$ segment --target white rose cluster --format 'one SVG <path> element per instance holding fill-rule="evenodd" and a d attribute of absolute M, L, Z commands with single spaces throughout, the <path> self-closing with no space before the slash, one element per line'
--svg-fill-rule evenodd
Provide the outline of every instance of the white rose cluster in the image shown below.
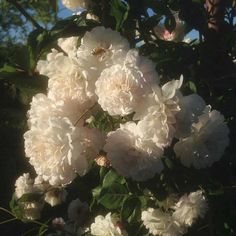
<path fill-rule="evenodd" d="M 165 212 L 159 209 L 148 208 L 147 210 L 142 212 L 141 218 L 145 227 L 147 228 L 152 235 L 165 236 L 179 236 L 184 235 L 187 231 L 188 227 L 195 223 L 198 218 L 203 218 L 205 215 L 208 208 L 207 203 L 202 191 L 199 190 L 195 192 L 192 192 L 188 195 L 183 195 L 179 200 L 169 211 Z"/>
<path fill-rule="evenodd" d="M 164 167 L 162 161 L 165 149 L 173 144 L 174 137 L 179 141 L 173 146 L 176 155 L 184 166 L 189 167 L 201 168 L 210 166 L 221 158 L 228 143 L 228 128 L 224 122 L 223 115 L 207 106 L 202 98 L 195 94 L 184 96 L 180 91 L 183 81 L 182 75 L 179 80 L 172 80 L 161 86 L 160 81 L 153 62 L 147 58 L 139 55 L 138 51 L 130 48 L 128 41 L 117 32 L 99 25 L 88 32 L 79 40 L 82 44 L 78 45 L 78 37 L 62 38 L 58 40 L 58 45 L 66 54 L 53 49 L 47 56 L 46 60 L 40 60 L 37 65 L 38 72 L 49 78 L 47 95 L 38 94 L 33 97 L 28 116 L 29 131 L 25 132 L 25 152 L 36 172 L 40 176 L 52 186 L 66 186 L 78 175 L 82 176 L 88 172 L 92 162 L 98 155 L 101 150 L 105 151 L 107 160 L 118 173 L 137 181 L 145 181 L 160 173 Z M 95 128 L 89 128 L 87 121 L 95 116 L 97 112 L 105 112 L 111 119 L 119 117 L 129 117 L 126 123 L 122 124 L 116 129 L 106 133 L 107 137 Z"/>
<path fill-rule="evenodd" d="M 42 176 L 38 176 L 34 179 L 31 178 L 29 173 L 25 173 L 16 180 L 15 185 L 15 191 L 14 196 L 17 201 L 22 198 L 26 198 L 24 200 L 19 202 L 19 205 L 22 210 L 22 215 L 23 219 L 28 220 L 34 220 L 40 218 L 40 214 L 45 202 L 49 204 L 53 207 L 60 204 L 66 200 L 67 192 L 64 188 L 56 188 L 52 186 L 47 182 L 43 180 Z"/>

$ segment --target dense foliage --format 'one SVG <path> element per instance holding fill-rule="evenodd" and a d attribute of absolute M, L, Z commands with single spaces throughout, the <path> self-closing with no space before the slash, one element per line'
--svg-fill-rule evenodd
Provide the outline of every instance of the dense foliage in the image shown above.
<path fill-rule="evenodd" d="M 52 224 L 52 220 L 57 217 L 67 218 L 67 206 L 77 197 L 83 202 L 87 202 L 87 209 L 78 225 L 90 225 L 97 215 L 106 215 L 110 211 L 116 215 L 115 223 L 122 225 L 121 229 L 127 231 L 129 235 L 148 235 L 148 231 L 141 222 L 142 212 L 149 207 L 164 209 L 168 212 L 171 204 L 187 194 L 202 189 L 208 204 L 208 210 L 205 216 L 197 220 L 185 235 L 235 235 L 236 213 L 236 189 L 235 133 L 236 69 L 235 63 L 236 53 L 236 36 L 234 20 L 235 12 L 235 1 L 217 1 L 220 5 L 215 6 L 209 5 L 210 1 L 194 0 L 110 0 L 104 1 L 90 0 L 84 11 L 62 20 L 56 20 L 57 8 L 55 1 L 29 1 L 16 1 L 20 4 L 15 5 L 13 1 L 0 1 L 3 20 L 1 25 L 0 74 L 0 129 L 1 135 L 0 180 L 1 206 L 9 210 L 10 214 L 1 210 L 1 222 L 13 217 L 15 221 L 0 225 L 2 235 L 44 235 L 60 230 L 61 221 Z M 181 91 L 184 95 L 197 94 L 204 98 L 206 104 L 210 104 L 213 110 L 219 110 L 224 116 L 230 131 L 230 143 L 221 159 L 210 167 L 199 169 L 183 166 L 173 151 L 174 143 L 164 151 L 164 170 L 150 179 L 141 182 L 120 175 L 106 163 L 101 167 L 94 162 L 89 172 L 82 176 L 77 176 L 70 185 L 66 186 L 67 198 L 61 205 L 53 207 L 45 204 L 39 221 L 26 221 L 20 205 L 42 198 L 40 194 L 26 194 L 17 198 L 12 196 L 15 191 L 14 185 L 17 178 L 24 173 L 29 172 L 33 178 L 36 172 L 29 164 L 25 156 L 23 134 L 28 130 L 27 121 L 27 112 L 32 106 L 32 97 L 38 93 L 46 94 L 50 75 L 42 72 L 45 65 L 39 67 L 39 60 L 45 61 L 52 48 L 68 57 L 68 52 L 58 43 L 58 39 L 74 36 L 78 37 L 78 48 L 85 33 L 101 25 L 118 32 L 127 39 L 132 48 L 138 48 L 139 54 L 148 58 L 154 62 L 162 85 L 173 79 L 178 80 L 182 75 L 184 79 Z M 112 104 L 113 106 L 105 112 L 97 112 L 89 127 L 95 127 L 106 133 L 133 119 L 129 113 L 112 117 L 111 110 L 117 104 Z M 196 39 L 182 40 L 192 30 L 196 31 Z M 23 18 L 19 6 L 30 14 L 30 18 Z M 16 34 L 11 33 L 16 26 L 18 30 Z M 100 101 L 102 108 L 107 107 Z M 93 50 L 93 54 L 101 52 Z M 64 199 L 61 188 L 58 195 L 62 194 Z M 24 41 L 28 34 L 27 43 Z"/>

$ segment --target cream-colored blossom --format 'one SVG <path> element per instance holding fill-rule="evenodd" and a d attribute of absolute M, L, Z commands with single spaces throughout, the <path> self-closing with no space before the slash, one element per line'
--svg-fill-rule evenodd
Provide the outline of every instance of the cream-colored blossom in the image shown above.
<path fill-rule="evenodd" d="M 72 58 L 75 58 L 77 53 L 78 43 L 79 38 L 75 36 L 72 37 L 63 38 L 59 38 L 58 41 L 58 46 L 66 53 L 67 53 L 68 56 Z"/>
<path fill-rule="evenodd" d="M 204 114 L 198 117 L 198 122 L 192 125 L 192 131 L 191 135 L 185 138 L 181 139 L 175 144 L 174 149 L 176 155 L 180 160 L 183 165 L 187 167 L 193 166 L 197 169 L 203 168 L 211 166 L 214 162 L 218 161 L 222 156 L 226 147 L 227 147 L 229 143 L 229 139 L 228 134 L 229 134 L 229 130 L 227 126 L 224 122 L 224 116 L 214 109 L 213 111 L 204 113 Z"/>
<path fill-rule="evenodd" d="M 153 110 L 153 112 L 149 112 L 144 118 L 139 121 L 137 125 L 138 129 L 139 136 L 144 140 L 148 140 L 153 142 L 159 147 L 166 147 L 170 145 L 172 141 L 174 134 L 175 130 L 173 126 L 172 125 L 168 123 L 166 119 L 163 119 L 162 114 L 160 110 Z"/>
<path fill-rule="evenodd" d="M 30 162 L 34 167 L 37 174 L 42 176 L 45 181 L 49 181 L 50 185 L 54 186 L 59 185 L 64 185 L 70 183 L 75 178 L 77 173 L 82 176 L 88 171 L 91 162 L 98 154 L 103 144 L 103 138 L 98 131 L 83 127 L 77 128 L 70 122 L 68 118 L 53 117 L 49 117 L 45 124 L 40 127 L 32 128 L 24 134 L 25 144 L 25 152 Z"/>
<path fill-rule="evenodd" d="M 94 82 L 99 77 L 101 72 L 107 67 L 112 65 L 118 56 L 120 56 L 120 53 L 125 50 L 125 51 L 129 49 L 129 44 L 127 40 L 123 37 L 116 31 L 114 31 L 109 28 L 104 28 L 103 26 L 94 27 L 90 32 L 86 32 L 84 36 L 81 41 L 81 45 L 78 49 L 77 55 L 78 59 L 83 65 L 86 71 L 89 71 L 90 75 L 92 70 L 93 80 Z"/>
<path fill-rule="evenodd" d="M 156 70 L 156 64 L 152 61 L 146 57 L 139 55 L 139 54 L 138 50 L 134 49 L 130 49 L 132 50 L 126 51 L 122 50 L 122 51 L 116 59 L 114 63 L 115 64 L 119 64 L 125 66 L 129 68 L 130 67 L 136 69 L 144 77 L 145 81 L 151 85 L 154 84 L 159 84 L 160 81 L 159 76 Z"/>
<path fill-rule="evenodd" d="M 163 168 L 163 164 L 161 160 L 163 153 L 163 149 L 151 141 L 142 139 L 139 135 L 137 131 L 137 125 L 133 122 L 129 122 L 123 125 L 120 125 L 120 128 L 115 131 L 109 133 L 105 144 L 104 149 L 107 153 L 107 157 L 111 163 L 113 167 L 118 173 L 126 177 L 130 177 L 137 181 L 144 181 L 153 177 L 156 173 L 160 173 Z"/>
<path fill-rule="evenodd" d="M 188 195 L 187 194 L 183 195 L 175 205 L 173 208 L 175 210 L 173 214 L 173 218 L 177 221 L 184 225 L 188 226 L 188 227 L 192 225 L 199 217 L 202 218 L 204 217 L 206 212 L 208 208 L 206 199 L 203 194 L 203 193 L 200 189 L 199 191 L 193 192 Z"/>
<path fill-rule="evenodd" d="M 90 102 L 82 104 L 81 104 L 76 100 L 69 100 L 71 99 L 63 100 L 53 100 L 47 97 L 46 95 L 42 94 L 35 94 L 37 95 L 33 96 L 32 101 L 30 104 L 30 108 L 27 114 L 28 114 L 28 123 L 29 127 L 38 127 L 47 126 L 48 124 L 47 125 L 48 118 L 53 116 L 56 117 L 62 117 L 60 118 L 67 117 L 74 124 L 76 124 L 76 126 L 83 125 L 86 119 L 90 117 L 90 115 L 94 112 L 96 112 L 95 109 L 92 109 L 85 114 L 85 113 L 89 108 Z"/>
<path fill-rule="evenodd" d="M 111 213 L 108 213 L 105 217 L 101 215 L 97 216 L 94 223 L 92 223 L 90 228 L 91 230 L 91 234 L 95 236 L 127 236 L 127 232 L 120 227 L 119 228 L 120 223 L 118 219 L 117 218 L 112 216 Z"/>
<path fill-rule="evenodd" d="M 56 101 L 59 100 L 72 100 L 76 101 L 82 105 L 89 103 L 89 105 L 95 101 L 96 97 L 94 93 L 94 82 L 90 80 L 94 77 L 84 70 L 85 66 L 77 58 L 73 57 L 69 57 L 53 49 L 52 52 L 48 54 L 46 60 L 40 60 L 37 65 L 37 69 L 39 73 L 48 77 L 48 97 Z"/>
<path fill-rule="evenodd" d="M 153 114 L 157 114 L 161 115 L 162 120 L 169 123 L 170 124 L 174 124 L 176 121 L 175 115 L 180 111 L 179 103 L 179 99 L 183 96 L 182 95 L 180 91 L 181 85 L 182 87 L 183 80 L 182 75 L 179 80 L 172 80 L 168 82 L 161 87 L 158 86 L 158 84 L 153 84 L 152 89 L 154 91 L 147 96 L 146 95 L 145 99 L 142 104 L 136 112 L 134 116 L 135 121 L 136 120 L 140 120 L 149 113 Z"/>
<path fill-rule="evenodd" d="M 148 229 L 150 234 L 160 236 L 180 236 L 184 234 L 185 232 L 185 228 L 177 221 L 172 217 L 170 213 L 165 213 L 158 209 L 148 208 L 147 210 L 142 212 L 142 214 L 141 218 L 145 227 Z"/>
<path fill-rule="evenodd" d="M 145 97 L 143 104 L 138 107 L 137 111 L 134 116 L 134 120 L 139 120 L 138 124 L 139 130 L 139 134 L 142 139 L 150 140 L 160 147 L 165 147 L 169 146 L 172 142 L 175 132 L 176 114 L 180 111 L 179 102 L 179 97 L 182 96 L 179 90 L 182 84 L 182 79 L 178 80 L 173 80 L 160 87 L 157 84 L 153 86 L 153 93 L 152 93 Z"/>
<path fill-rule="evenodd" d="M 195 94 L 191 94 L 191 95 L 181 97 L 179 101 L 180 110 L 176 115 L 176 122 L 175 126 L 176 130 L 175 137 L 179 138 L 183 138 L 189 136 L 191 133 L 192 124 L 198 122 L 198 117 L 203 114 L 204 108 L 205 110 L 206 105 L 204 101 L 199 95 Z"/>
<path fill-rule="evenodd" d="M 35 191 L 34 186 L 34 180 L 30 178 L 30 177 L 29 173 L 25 173 L 17 179 L 15 183 L 15 195 L 17 199 L 21 198 L 24 194 L 31 193 Z"/>
<path fill-rule="evenodd" d="M 45 196 L 44 197 L 45 202 L 46 202 L 52 206 L 53 207 L 60 204 L 65 201 L 68 193 L 67 192 L 65 189 L 55 188 L 53 189 L 52 189 L 46 192 Z"/>
<path fill-rule="evenodd" d="M 104 70 L 99 78 L 96 83 L 96 93 L 98 97 L 98 102 L 101 106 L 103 110 L 108 112 L 111 116 L 118 115 L 124 116 L 130 114 L 136 110 L 140 105 L 145 96 L 151 92 L 151 88 L 145 79 L 140 71 L 135 68 L 122 66 L 118 64 Z"/>

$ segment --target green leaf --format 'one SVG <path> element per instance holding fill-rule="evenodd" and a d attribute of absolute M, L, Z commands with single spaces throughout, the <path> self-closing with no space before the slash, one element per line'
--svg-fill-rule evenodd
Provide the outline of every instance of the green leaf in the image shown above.
<path fill-rule="evenodd" d="M 19 203 L 26 202 L 32 202 L 36 201 L 36 202 L 40 200 L 42 198 L 43 194 L 37 193 L 25 193 L 27 194 L 23 194 L 22 197 L 17 200 L 17 202 L 21 202 Z"/>
<path fill-rule="evenodd" d="M 115 183 L 125 184 L 123 183 L 125 183 L 125 179 L 121 176 L 114 170 L 110 170 L 105 176 L 103 180 L 103 187 L 108 187 Z"/>
<path fill-rule="evenodd" d="M 92 190 L 92 194 L 95 199 L 98 198 L 101 192 L 102 188 L 103 187 L 99 186 L 97 187 Z"/>
<path fill-rule="evenodd" d="M 24 212 L 23 207 L 19 205 L 15 197 L 15 195 L 13 195 L 11 200 L 9 204 L 11 211 L 17 219 L 22 219 L 23 217 Z"/>
<path fill-rule="evenodd" d="M 4 67 L 0 68 L 0 72 L 7 72 L 5 73 L 10 72 L 16 72 L 16 68 L 12 66 L 8 65 L 4 65 Z"/>
<path fill-rule="evenodd" d="M 108 173 L 109 169 L 108 167 L 100 167 L 99 173 L 100 177 L 100 180 L 104 180 L 103 179 L 107 173 Z"/>
<path fill-rule="evenodd" d="M 126 220 L 130 223 L 134 222 L 140 219 L 141 213 L 141 202 L 139 198 L 134 196 L 128 196 L 130 197 L 126 198 L 122 206 L 121 213 L 121 218 L 122 220 Z"/>
<path fill-rule="evenodd" d="M 44 236 L 46 232 L 47 232 L 49 227 L 48 226 L 47 224 L 52 220 L 50 219 L 48 220 L 44 223 L 43 224 L 39 229 L 38 236 Z"/>
<path fill-rule="evenodd" d="M 170 161 L 170 159 L 166 157 L 165 159 L 164 157 L 164 161 L 165 165 L 169 168 L 167 169 L 173 169 L 174 168 L 174 164 L 173 163 L 171 159 Z"/>
<path fill-rule="evenodd" d="M 100 194 L 98 202 L 108 209 L 116 209 L 121 207 L 123 203 L 123 202 L 128 196 L 128 192 L 124 185 L 116 183 L 106 188 L 103 188 Z"/>
<path fill-rule="evenodd" d="M 116 30 L 119 31 L 119 30 L 122 26 L 126 19 L 127 19 L 129 10 L 129 6 L 125 1 L 119 0 L 112 0 L 110 4 L 111 4 L 111 8 L 110 13 L 111 16 L 115 17 L 116 21 Z"/>
<path fill-rule="evenodd" d="M 197 93 L 197 88 L 194 82 L 190 81 L 189 80 L 188 85 L 189 89 L 194 93 Z"/>
<path fill-rule="evenodd" d="M 140 196 L 139 199 L 141 203 L 141 207 L 142 209 L 146 209 L 147 207 L 149 198 L 145 196 Z"/>

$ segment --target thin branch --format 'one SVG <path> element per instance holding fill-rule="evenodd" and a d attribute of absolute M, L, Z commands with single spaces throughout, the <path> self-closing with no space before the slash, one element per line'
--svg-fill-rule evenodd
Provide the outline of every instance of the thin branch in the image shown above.
<path fill-rule="evenodd" d="M 38 29 L 42 29 L 44 28 L 40 26 L 32 16 L 28 14 L 20 4 L 15 0 L 6 0 L 10 3 L 16 7 L 22 14 L 27 19 L 32 23 L 32 25 Z"/>
<path fill-rule="evenodd" d="M 65 56 L 69 56 L 68 55 L 60 46 L 56 45 L 53 47 L 60 52 L 62 52 Z"/>
<path fill-rule="evenodd" d="M 222 24 L 224 21 L 225 5 L 224 0 L 206 0 L 206 6 L 209 19 L 208 24 L 209 29 L 213 29 L 217 32 L 219 32 L 221 30 Z"/>
<path fill-rule="evenodd" d="M 9 214 L 14 217 L 16 216 L 11 212 L 4 208 L 0 207 L 0 211 L 1 210 Z"/>
<path fill-rule="evenodd" d="M 95 104 L 86 110 L 85 111 L 78 119 L 75 123 L 74 126 L 76 126 L 81 119 L 90 111 L 96 106 L 98 105 L 96 102 Z"/>
<path fill-rule="evenodd" d="M 19 220 L 17 218 L 14 218 L 10 219 L 0 222 L 0 225 L 11 222 L 15 220 Z"/>

